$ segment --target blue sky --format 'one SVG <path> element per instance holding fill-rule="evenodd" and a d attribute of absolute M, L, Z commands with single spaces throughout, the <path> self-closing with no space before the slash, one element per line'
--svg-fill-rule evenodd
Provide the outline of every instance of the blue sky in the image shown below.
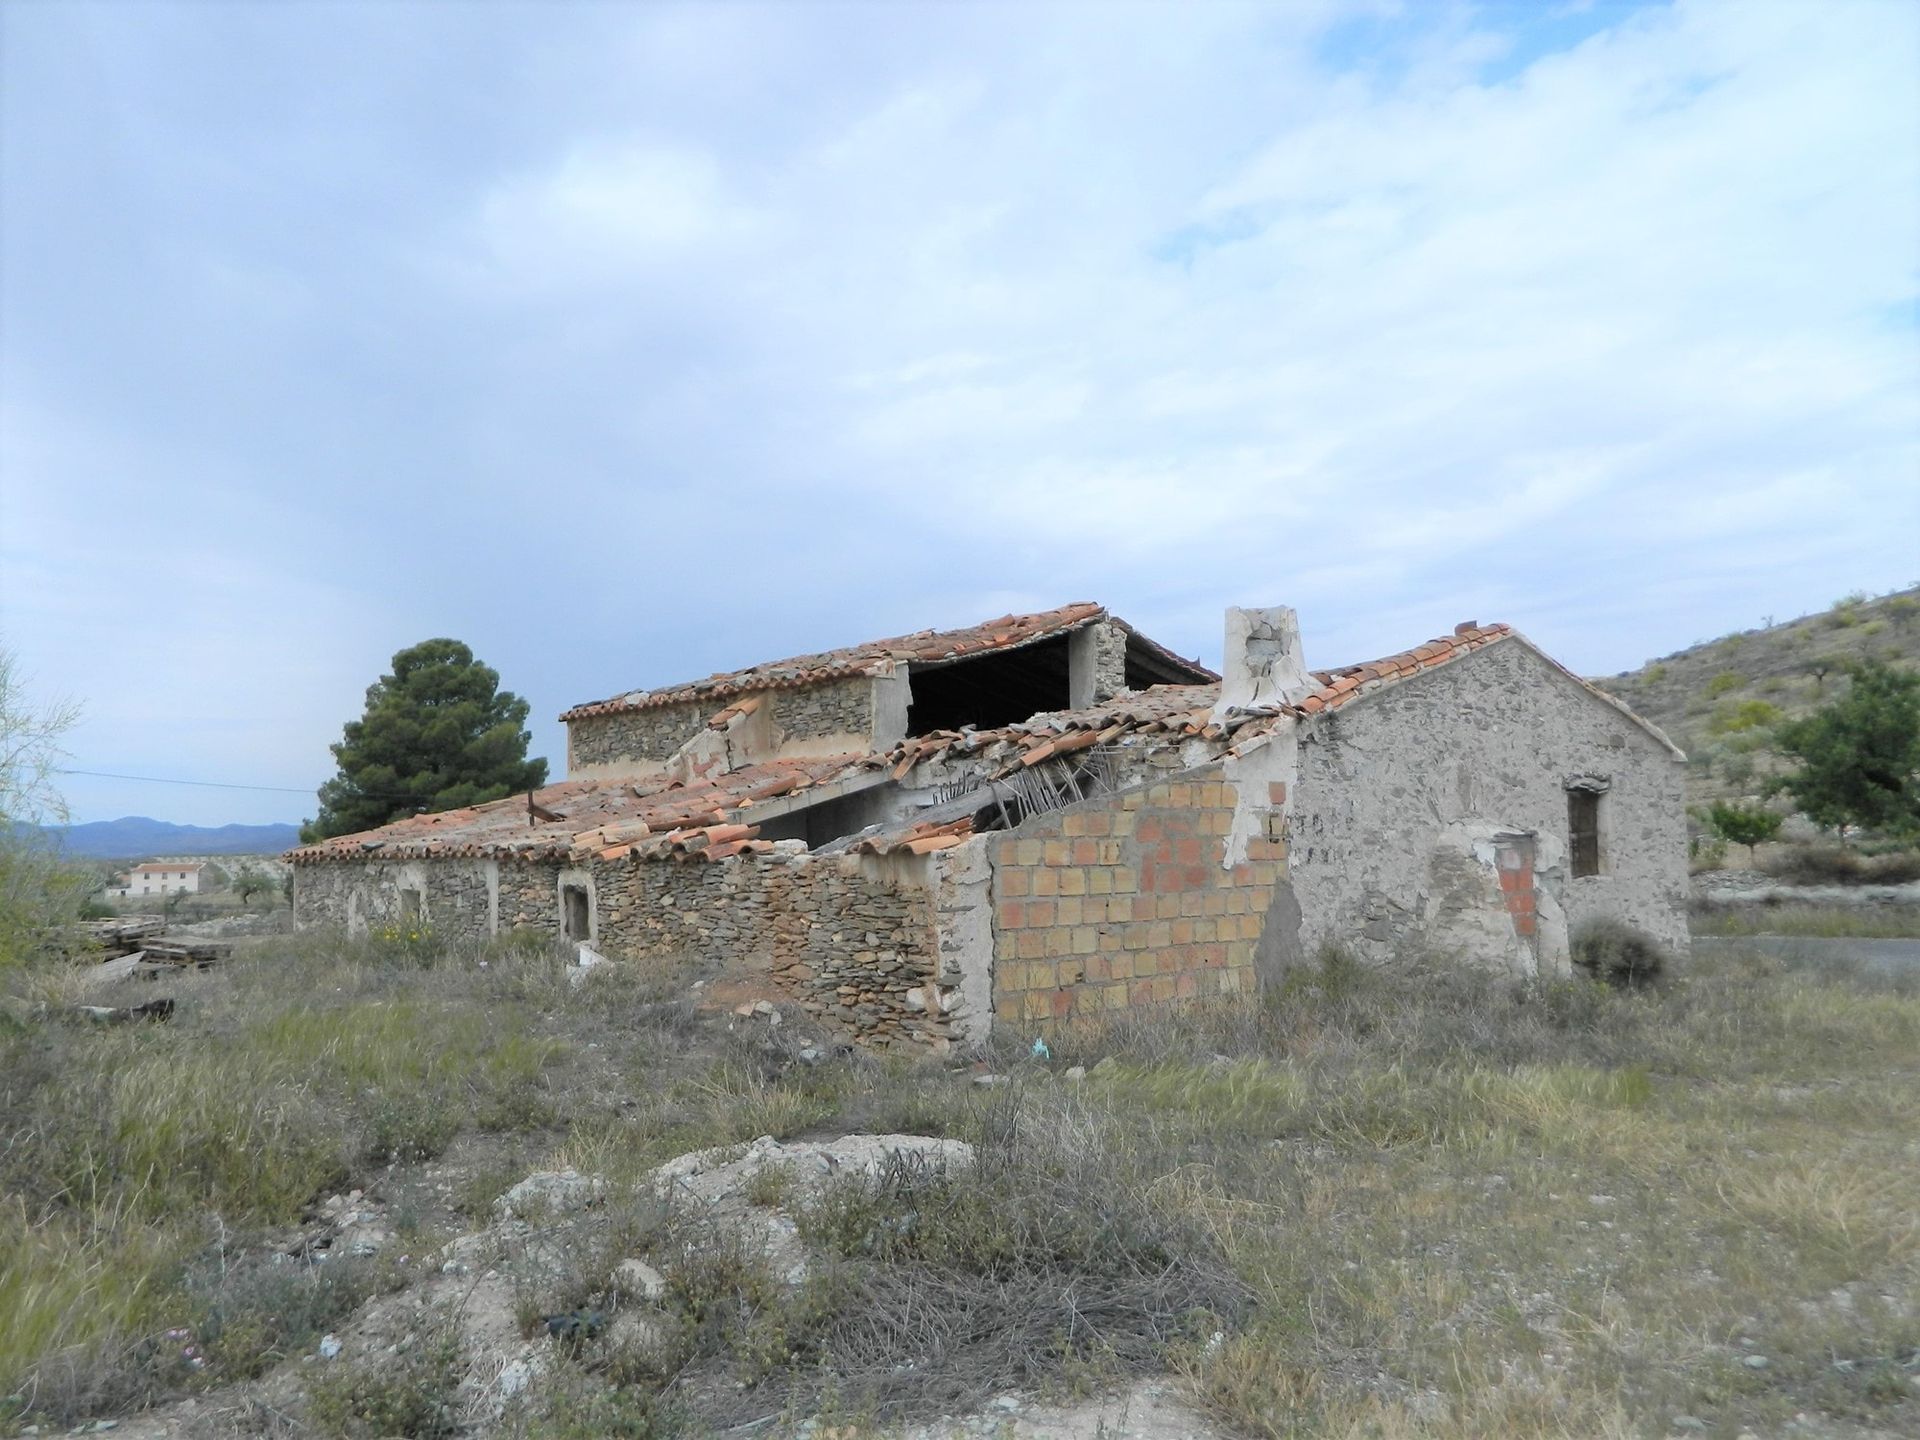
<path fill-rule="evenodd" d="M 1292 603 L 1318 665 L 1395 651 L 1470 618 L 1513 622 L 1578 670 L 1605 674 L 1711 635 L 1920 579 L 1920 97 L 1920 8 L 1906 3 L 1069 5 L 148 4 L 0 7 L 0 635 L 43 694 L 82 702 L 70 763 L 84 769 L 306 789 L 330 773 L 328 747 L 397 648 L 442 633 L 464 639 L 534 706 L 536 748 L 561 763 L 560 710 L 573 702 L 862 638 L 1091 597 L 1184 652 L 1216 657 L 1225 604 Z M 301 796 L 71 779 L 75 816 L 259 821 L 311 813 Z"/>

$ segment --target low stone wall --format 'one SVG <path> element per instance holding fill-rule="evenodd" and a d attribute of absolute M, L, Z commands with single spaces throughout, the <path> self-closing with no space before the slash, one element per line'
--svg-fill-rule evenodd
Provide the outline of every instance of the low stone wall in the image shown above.
<path fill-rule="evenodd" d="M 714 863 L 633 860 L 594 862 L 591 872 L 598 910 L 600 948 L 611 956 L 683 956 L 703 965 L 763 976 L 817 1017 L 869 1043 L 916 1041 L 944 1046 L 956 1031 L 938 1001 L 934 912 L 921 861 L 847 856 L 775 856 L 741 857 Z"/>
<path fill-rule="evenodd" d="M 1255 952 L 1277 881 L 1284 877 L 1285 842 L 1263 835 L 1245 841 L 1242 862 L 1223 865 L 1236 811 L 1236 789 L 1217 764 L 1034 819 L 991 842 L 994 915 L 993 1011 L 999 1021 L 1036 1022 L 1081 1017 L 1195 997 L 1250 992 L 1256 988 Z"/>
<path fill-rule="evenodd" d="M 773 723 L 777 741 L 820 739 L 839 736 L 869 737 L 873 730 L 873 680 L 864 676 L 773 692 Z"/>
<path fill-rule="evenodd" d="M 525 925 L 557 928 L 557 866 L 502 863 L 482 858 L 295 865 L 294 913 L 297 927 L 333 925 L 356 934 L 405 920 L 402 891 L 413 891 L 421 897 L 421 917 L 438 934 L 452 940 L 482 942 L 498 931 Z"/>

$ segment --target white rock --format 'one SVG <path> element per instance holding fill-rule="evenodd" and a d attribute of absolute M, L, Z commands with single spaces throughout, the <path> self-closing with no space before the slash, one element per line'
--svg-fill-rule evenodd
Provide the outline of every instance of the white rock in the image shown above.
<path fill-rule="evenodd" d="M 650 1265 L 636 1258 L 622 1260 L 615 1268 L 612 1276 L 616 1286 L 629 1296 L 649 1301 L 659 1300 L 664 1294 L 666 1287 L 664 1277 Z"/>
<path fill-rule="evenodd" d="M 494 1202 L 494 1212 L 502 1218 L 538 1219 L 583 1210 L 598 1202 L 606 1194 L 606 1182 L 600 1176 L 584 1175 L 573 1168 L 559 1171 L 535 1172 L 513 1186 Z"/>
<path fill-rule="evenodd" d="M 322 1359 L 334 1359 L 342 1352 L 343 1344 L 337 1336 L 332 1334 L 326 1334 L 319 1343 L 318 1352 Z"/>

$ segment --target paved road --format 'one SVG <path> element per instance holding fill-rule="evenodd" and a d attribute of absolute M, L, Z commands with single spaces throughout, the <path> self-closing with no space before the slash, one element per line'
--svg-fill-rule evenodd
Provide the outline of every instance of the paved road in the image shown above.
<path fill-rule="evenodd" d="M 1734 946 L 1759 949 L 1791 959 L 1817 961 L 1843 961 L 1885 973 L 1920 972 L 1920 939 L 1875 939 L 1769 936 L 1745 937 L 1696 937 L 1692 943 L 1698 947 L 1723 947 Z"/>

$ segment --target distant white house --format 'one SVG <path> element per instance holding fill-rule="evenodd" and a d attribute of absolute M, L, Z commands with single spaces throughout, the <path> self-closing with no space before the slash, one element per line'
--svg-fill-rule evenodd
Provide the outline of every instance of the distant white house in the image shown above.
<path fill-rule="evenodd" d="M 155 861 L 137 865 L 130 871 L 123 893 L 129 896 L 163 895 L 180 892 L 199 893 L 203 862 Z"/>

